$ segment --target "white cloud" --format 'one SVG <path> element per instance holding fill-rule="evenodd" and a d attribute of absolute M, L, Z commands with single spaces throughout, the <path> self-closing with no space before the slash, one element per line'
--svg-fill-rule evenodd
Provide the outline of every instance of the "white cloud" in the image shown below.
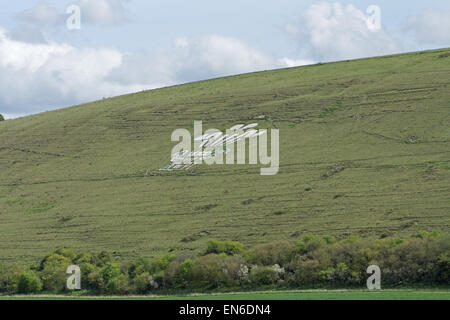
<path fill-rule="evenodd" d="M 319 60 L 336 60 L 363 57 L 395 52 L 397 47 L 393 40 L 382 30 L 372 33 L 367 27 L 365 14 L 351 5 L 331 4 L 324 2 L 310 6 L 303 16 L 301 27 L 291 26 L 287 28 L 291 35 L 305 42 L 300 51 L 304 52 L 309 50 L 311 58 L 285 57 L 278 59 L 238 39 L 219 35 L 209 35 L 177 38 L 170 49 L 124 53 L 117 50 L 105 48 L 78 48 L 65 43 L 30 41 L 0 28 L 0 111 L 12 115 L 26 114 L 80 103 L 126 93 L 192 81 L 249 72 L 311 64 Z M 125 21 L 124 0 L 100 0 L 96 1 L 78 0 L 82 13 L 82 21 L 99 24 L 116 24 Z M 39 7 L 33 21 L 46 21 L 46 17 L 56 20 L 56 13 Z M 27 17 L 32 20 L 30 13 Z"/>
<path fill-rule="evenodd" d="M 8 68 L 12 71 L 27 70 L 34 72 L 42 66 L 48 59 L 51 54 L 56 54 L 58 55 L 67 53 L 72 48 L 68 45 L 48 44 L 46 43 L 40 44 L 17 41 L 10 39 L 6 33 L 6 30 L 0 28 L 0 67 L 4 68 Z"/>
<path fill-rule="evenodd" d="M 306 59 L 296 59 L 284 58 L 280 58 L 282 59 L 278 59 L 278 64 L 280 68 L 285 67 L 294 67 L 306 65 L 310 65 L 315 63 L 315 61 Z"/>
<path fill-rule="evenodd" d="M 295 36 L 299 33 L 297 32 L 299 32 L 297 27 L 291 24 L 286 24 L 284 27 L 285 32 L 290 35 Z"/>
<path fill-rule="evenodd" d="M 119 83 L 142 83 L 146 81 L 152 83 L 153 87 L 180 83 L 236 74 L 277 68 L 297 66 L 314 63 L 312 60 L 299 60 L 287 58 L 276 59 L 238 39 L 217 35 L 207 35 L 199 37 L 180 37 L 175 39 L 172 48 L 168 51 L 140 52 L 124 55 L 122 65 L 111 73 L 108 78 Z"/>
<path fill-rule="evenodd" d="M 15 40 L 30 43 L 45 43 L 46 41 L 44 36 L 41 31 L 37 28 L 30 26 L 26 24 L 20 24 L 12 29 L 8 32 L 8 36 L 13 40 Z"/>
<path fill-rule="evenodd" d="M 424 44 L 429 44 L 441 46 L 450 46 L 450 12 L 446 11 L 440 11 L 432 9 L 426 9 L 419 14 L 408 17 L 404 28 L 406 32 L 412 34 L 419 43 Z"/>
<path fill-rule="evenodd" d="M 276 67 L 276 62 L 272 57 L 253 47 L 237 39 L 218 35 L 207 35 L 202 37 L 192 38 L 178 38 L 175 42 L 174 56 L 172 57 L 174 70 L 173 71 L 175 78 L 182 82 L 209 78 L 214 77 L 274 68 Z"/>
<path fill-rule="evenodd" d="M 132 0 L 78 0 L 71 3 L 80 7 L 82 24 L 105 25 L 117 25 L 127 21 L 125 4 Z M 18 18 L 24 23 L 41 27 L 50 26 L 65 26 L 69 15 L 64 12 L 60 12 L 46 1 L 42 0 L 33 7 L 18 14 Z"/>
<path fill-rule="evenodd" d="M 9 114 L 20 114 L 43 111 L 61 106 L 70 105 L 124 93 L 138 91 L 148 87 L 147 83 L 131 83 L 123 84 L 108 80 L 107 76 L 116 68 L 121 67 L 123 55 L 115 50 L 103 48 L 85 48 L 79 49 L 67 44 L 60 44 L 52 42 L 41 44 L 20 42 L 9 38 L 5 30 L 0 29 L 0 108 L 2 112 Z"/>
<path fill-rule="evenodd" d="M 2 113 L 3 116 L 5 120 L 13 119 L 25 116 L 25 114 L 14 114 L 6 113 Z"/>
<path fill-rule="evenodd" d="M 247 72 L 306 64 L 311 61 L 296 60 L 285 58 L 277 60 L 237 39 L 218 35 L 209 35 L 193 38 L 179 38 L 174 41 L 174 46 L 169 50 L 156 50 L 152 52 L 138 52 L 130 54 L 107 48 L 76 48 L 69 44 L 52 42 L 40 43 L 29 43 L 11 39 L 6 30 L 0 29 L 0 111 L 12 116 L 49 110 L 63 106 L 67 106 L 111 96 L 191 81 Z"/>
<path fill-rule="evenodd" d="M 44 26 L 48 26 L 60 24 L 63 24 L 65 20 L 65 16 L 57 11 L 57 9 L 51 6 L 45 1 L 40 1 L 33 7 L 22 12 L 18 14 L 18 18 L 22 21 L 30 24 Z"/>
<path fill-rule="evenodd" d="M 176 38 L 173 43 L 173 47 L 168 50 L 156 50 L 152 52 L 138 52 L 124 55 L 122 65 L 110 73 L 107 79 L 120 83 L 151 83 L 153 87 L 175 84 L 247 72 L 276 68 L 282 66 L 287 66 L 284 61 L 279 61 L 237 39 L 218 35 L 205 35 L 205 36 L 189 38 L 185 37 Z"/>
<path fill-rule="evenodd" d="M 368 16 L 352 5 L 344 5 L 337 3 L 322 2 L 311 5 L 301 17 L 302 29 L 298 40 L 301 41 L 301 46 L 308 49 L 314 58 L 327 61 L 334 60 L 349 59 L 381 55 L 399 52 L 399 46 L 389 36 L 383 29 L 376 32 L 370 31 L 366 23 Z"/>
<path fill-rule="evenodd" d="M 73 3 L 81 8 L 82 23 L 87 23 L 105 25 L 113 25 L 120 24 L 127 21 L 125 3 L 129 2 L 129 0 L 79 0 Z"/>

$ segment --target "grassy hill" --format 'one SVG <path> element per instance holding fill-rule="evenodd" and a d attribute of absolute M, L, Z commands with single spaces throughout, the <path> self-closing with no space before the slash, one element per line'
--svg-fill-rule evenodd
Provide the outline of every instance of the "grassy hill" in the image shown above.
<path fill-rule="evenodd" d="M 80 250 L 115 251 L 126 257 L 141 255 L 154 256 L 170 251 L 199 250 L 211 238 L 241 241 L 248 245 L 282 239 L 294 240 L 305 233 L 340 235 L 357 234 L 368 238 L 391 234 L 406 235 L 425 229 L 450 229 L 450 49 L 439 50 L 254 73 L 199 82 L 133 94 L 18 119 L 0 122 L 0 261 L 6 263 L 35 261 L 54 249 L 65 246 Z M 175 128 L 193 128 L 193 120 L 203 120 L 203 127 L 224 130 L 238 123 L 260 122 L 259 128 L 280 128 L 280 170 L 276 176 L 260 176 L 260 165 L 200 165 L 188 171 L 162 172 L 157 170 L 169 163 L 171 149 L 176 144 L 169 140 Z M 263 115 L 266 120 L 253 120 Z"/>

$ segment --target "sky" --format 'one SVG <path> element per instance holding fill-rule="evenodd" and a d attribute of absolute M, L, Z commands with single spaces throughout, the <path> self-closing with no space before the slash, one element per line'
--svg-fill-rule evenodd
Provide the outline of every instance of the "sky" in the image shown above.
<path fill-rule="evenodd" d="M 0 8 L 0 114 L 9 119 L 75 105 L 113 96 L 188 82 L 249 72 L 414 51 L 450 47 L 450 0 L 317 1 L 307 0 L 163 0 L 23 0 L 3 2 Z"/>

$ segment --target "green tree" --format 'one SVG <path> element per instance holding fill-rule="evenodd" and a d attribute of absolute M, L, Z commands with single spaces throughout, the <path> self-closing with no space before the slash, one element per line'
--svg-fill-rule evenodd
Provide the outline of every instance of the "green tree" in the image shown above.
<path fill-rule="evenodd" d="M 100 272 L 100 274 L 103 284 L 104 292 L 108 294 L 125 294 L 129 292 L 129 279 L 127 275 L 121 272 L 121 264 L 111 262 L 107 262 L 104 266 Z"/>
<path fill-rule="evenodd" d="M 250 251 L 250 261 L 257 264 L 261 265 L 266 266 L 277 264 L 283 266 L 291 260 L 294 253 L 294 248 L 293 244 L 288 241 L 275 241 L 273 242 L 257 246 Z"/>
<path fill-rule="evenodd" d="M 129 279 L 127 275 L 121 273 L 121 274 L 118 275 L 110 279 L 106 284 L 105 289 L 105 293 L 108 294 L 128 294 L 130 290 L 129 287 Z"/>
<path fill-rule="evenodd" d="M 304 261 L 300 261 L 295 267 L 294 272 L 294 276 L 292 280 L 293 284 L 297 286 L 308 287 L 314 287 L 318 285 L 320 281 L 320 273 L 321 269 L 320 263 L 316 260 L 308 260 Z"/>
<path fill-rule="evenodd" d="M 76 259 L 77 255 L 72 249 L 65 248 L 61 248 L 54 252 L 56 253 L 67 258 L 72 261 L 74 261 Z"/>
<path fill-rule="evenodd" d="M 54 253 L 45 258 L 41 264 L 42 268 L 41 276 L 45 290 L 53 292 L 64 292 L 66 289 L 66 285 L 67 277 L 66 271 L 69 265 L 71 265 L 71 260 L 66 257 L 56 253 Z"/>
<path fill-rule="evenodd" d="M 249 276 L 250 280 L 251 283 L 255 286 L 271 285 L 275 283 L 278 279 L 278 275 L 277 274 L 273 269 L 272 267 L 266 266 L 257 266 L 252 268 Z"/>
<path fill-rule="evenodd" d="M 207 246 L 206 254 L 219 254 L 224 253 L 228 255 L 241 254 L 245 252 L 244 247 L 242 243 L 234 241 L 220 241 L 212 239 L 212 240 L 208 241 Z"/>
<path fill-rule="evenodd" d="M 32 293 L 37 293 L 41 291 L 43 286 L 41 281 L 40 279 L 35 272 L 31 271 L 27 271 L 19 275 L 17 286 L 17 289 L 19 293 L 27 294 Z"/>
<path fill-rule="evenodd" d="M 144 294 L 148 293 L 151 289 L 152 283 L 153 283 L 153 279 L 151 275 L 147 272 L 146 272 L 139 274 L 134 280 L 134 286 L 137 293 Z"/>
<path fill-rule="evenodd" d="M 207 255 L 199 257 L 194 262 L 192 269 L 192 286 L 195 288 L 209 289 L 216 288 L 223 286 L 226 281 L 226 278 L 223 272 L 223 264 L 224 258 L 222 255 L 212 254 Z"/>

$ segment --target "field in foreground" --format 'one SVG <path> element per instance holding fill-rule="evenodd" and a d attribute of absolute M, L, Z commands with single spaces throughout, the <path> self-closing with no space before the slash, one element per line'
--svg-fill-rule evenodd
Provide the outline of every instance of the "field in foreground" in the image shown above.
<path fill-rule="evenodd" d="M 118 97 L 71 108 L 0 122 L 0 263 L 5 264 L 33 262 L 60 247 L 93 252 L 107 250 L 123 257 L 155 256 L 167 253 L 199 252 L 210 238 L 241 241 L 248 246 L 278 240 L 295 240 L 307 233 L 343 237 L 352 234 L 375 238 L 388 235 L 409 235 L 421 230 L 438 228 L 448 232 L 450 224 L 450 49 L 431 51 L 254 73 L 205 81 Z M 216 128 L 222 131 L 235 125 L 258 122 L 258 128 L 280 129 L 280 172 L 274 176 L 260 176 L 260 165 L 199 165 L 188 171 L 165 173 L 158 170 L 168 164 L 174 143 L 169 139 L 176 128 L 192 129 L 194 120 L 202 120 L 204 129 Z"/>
<path fill-rule="evenodd" d="M 377 291 L 355 290 L 328 290 L 324 291 L 318 290 L 309 290 L 307 291 L 282 291 L 276 292 L 272 291 L 260 292 L 236 293 L 212 294 L 204 294 L 181 296 L 141 296 L 119 297 L 109 297 L 97 296 L 93 297 L 61 296 L 0 296 L 0 300 L 97 300 L 450 300 L 450 291 L 438 290 L 385 290 Z"/>

